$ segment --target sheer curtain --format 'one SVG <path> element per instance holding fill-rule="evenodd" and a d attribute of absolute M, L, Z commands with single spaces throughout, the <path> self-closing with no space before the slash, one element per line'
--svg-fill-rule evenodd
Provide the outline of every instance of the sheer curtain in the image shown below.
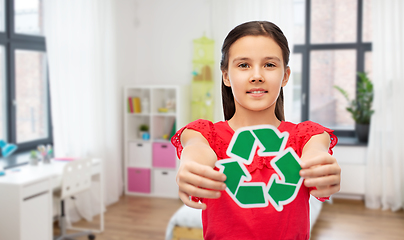
<path fill-rule="evenodd" d="M 115 76 L 115 69 L 113 0 L 69 0 L 62 1 L 44 0 L 44 20 L 47 52 L 49 65 L 50 93 L 51 97 L 55 156 L 88 157 L 97 157 L 102 159 L 104 167 L 104 203 L 109 204 L 117 202 L 123 191 L 121 146 L 121 102 L 119 96 L 119 85 Z M 98 211 L 98 202 L 97 186 L 93 186 L 91 196 L 78 197 L 75 203 L 77 211 L 88 220 Z M 71 221 L 77 220 L 78 216 L 73 214 Z"/>
<path fill-rule="evenodd" d="M 375 112 L 371 120 L 370 136 L 367 155 L 367 172 L 365 199 L 367 208 L 377 208 L 390 209 L 394 211 L 398 210 L 404 206 L 404 152 L 402 136 L 404 135 L 404 124 L 403 126 L 404 114 L 403 107 L 404 97 L 403 93 L 404 87 L 404 17 L 402 14 L 404 11 L 404 2 L 400 0 L 391 0 L 385 1 L 373 0 L 372 4 L 373 18 L 373 44 L 372 42 L 373 62 L 374 102 L 373 104 Z"/>
<path fill-rule="evenodd" d="M 280 1 L 276 0 L 223 0 L 219 1 L 212 1 L 211 21 L 212 31 L 212 36 L 215 41 L 215 62 L 218 67 L 221 59 L 221 47 L 225 38 L 231 29 L 242 23 L 249 21 L 262 20 L 271 21 L 280 27 L 288 40 L 290 50 L 292 51 L 293 47 L 293 1 L 291 0 Z M 216 81 L 216 92 L 215 99 L 218 99 L 217 104 L 215 106 L 215 121 L 219 121 L 224 119 L 223 114 L 220 89 L 221 89 L 221 72 L 219 67 L 215 68 L 216 79 L 220 79 L 220 81 Z M 291 76 L 288 84 L 284 89 L 285 114 L 286 118 L 291 115 L 293 98 L 293 77 Z M 293 61 L 291 58 L 290 65 L 293 73 Z"/>

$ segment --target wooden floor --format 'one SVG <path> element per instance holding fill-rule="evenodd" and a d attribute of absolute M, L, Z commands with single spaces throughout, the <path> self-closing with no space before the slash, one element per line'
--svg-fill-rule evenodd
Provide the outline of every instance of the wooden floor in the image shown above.
<path fill-rule="evenodd" d="M 105 220 L 105 231 L 100 234 L 96 234 L 96 240 L 164 240 L 166 227 L 171 217 L 183 204 L 181 200 L 177 199 L 156 198 L 142 197 L 122 196 L 118 203 L 108 206 L 104 216 Z M 93 222 L 81 221 L 73 225 L 77 227 L 92 227 L 96 224 L 98 224 L 98 218 L 94 218 Z M 86 240 L 88 237 L 80 237 L 76 240 Z M 58 233 L 57 229 L 55 229 L 54 234 Z"/>
<path fill-rule="evenodd" d="M 338 199 L 334 199 L 334 203 L 332 204 L 325 203 L 318 219 L 312 231 L 312 240 L 359 240 L 365 239 L 368 240 L 404 240 L 404 211 L 402 210 L 395 212 L 379 210 L 369 209 L 365 207 L 363 201 L 346 200 Z"/>
<path fill-rule="evenodd" d="M 320 215 L 312 232 L 311 240 L 363 240 L 380 240 L 384 239 L 393 240 L 404 240 L 404 214 L 403 210 L 394 213 L 390 211 L 374 210 L 365 208 L 362 201 L 335 199 L 333 204 L 325 203 Z M 105 230 L 102 234 L 97 234 L 96 240 L 163 240 L 165 235 L 165 229 L 170 218 L 173 214 L 182 204 L 181 200 L 155 198 L 123 196 L 119 202 L 108 207 L 105 216 Z M 86 227 L 93 224 L 81 220 L 76 226 Z M 86 237 L 76 239 L 81 240 L 87 239 Z M 55 233 L 58 231 L 55 226 Z"/>

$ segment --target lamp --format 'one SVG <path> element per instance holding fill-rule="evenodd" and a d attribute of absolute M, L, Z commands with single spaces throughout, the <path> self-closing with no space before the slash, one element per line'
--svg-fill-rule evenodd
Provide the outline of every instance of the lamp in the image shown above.
<path fill-rule="evenodd" d="M 1 139 L 0 140 L 0 149 L 1 147 L 0 155 L 3 157 L 7 157 L 11 155 L 12 153 L 16 151 L 18 147 L 14 144 L 10 144 Z"/>

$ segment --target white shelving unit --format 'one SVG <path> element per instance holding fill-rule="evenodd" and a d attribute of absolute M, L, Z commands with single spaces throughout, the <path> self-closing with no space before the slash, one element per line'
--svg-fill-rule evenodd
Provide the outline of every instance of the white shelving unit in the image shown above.
<path fill-rule="evenodd" d="M 173 126 L 175 121 L 175 131 L 186 125 L 189 121 L 189 91 L 187 86 L 157 85 L 152 86 L 131 86 L 125 87 L 124 94 L 124 142 L 125 160 L 124 164 L 125 170 L 125 193 L 129 195 L 138 195 L 158 197 L 165 197 L 178 198 L 178 187 L 176 183 L 175 178 L 179 162 L 175 150 L 170 141 Z M 138 97 L 142 103 L 148 102 L 147 106 L 142 106 L 141 112 L 137 113 L 131 113 L 128 106 L 130 97 Z M 143 124 L 149 125 L 149 131 L 150 139 L 144 140 L 140 134 L 139 126 Z M 167 107 L 167 101 L 171 101 L 170 105 L 173 106 L 173 99 L 175 103 L 174 106 L 166 112 L 161 112 L 160 110 Z M 164 134 L 169 137 L 164 139 Z"/>

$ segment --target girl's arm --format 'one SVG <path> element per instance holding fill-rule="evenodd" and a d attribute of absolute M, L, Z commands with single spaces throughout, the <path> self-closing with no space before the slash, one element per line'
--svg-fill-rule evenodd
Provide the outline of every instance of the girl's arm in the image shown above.
<path fill-rule="evenodd" d="M 225 182 L 226 177 L 224 174 L 214 170 L 215 164 L 217 160 L 217 157 L 215 153 L 210 147 L 208 141 L 204 138 L 202 134 L 194 130 L 186 129 L 181 133 L 181 143 L 183 147 L 179 169 L 176 178 L 177 183 L 179 187 L 179 197 L 187 206 L 199 209 L 206 209 L 206 204 L 202 203 L 202 204 L 194 202 L 188 198 L 191 196 L 205 198 L 220 198 L 220 191 L 226 188 Z"/>
<path fill-rule="evenodd" d="M 328 153 L 330 141 L 330 137 L 328 133 L 325 132 L 318 135 L 312 136 L 303 149 L 301 159 L 302 163 L 301 164 L 302 169 L 299 174 L 305 179 L 304 183 L 306 187 L 316 187 L 318 190 L 312 190 L 311 194 L 316 197 L 328 197 L 340 190 L 341 169 L 338 164 L 335 158 Z"/>

